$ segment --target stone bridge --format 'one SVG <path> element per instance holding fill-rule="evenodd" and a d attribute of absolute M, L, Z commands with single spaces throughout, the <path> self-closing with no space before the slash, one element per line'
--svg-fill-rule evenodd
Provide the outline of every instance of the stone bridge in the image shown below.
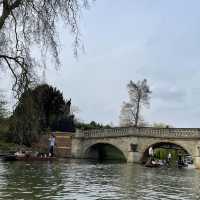
<path fill-rule="evenodd" d="M 150 146 L 155 147 L 166 145 L 173 145 L 181 149 L 186 153 L 191 155 L 195 164 L 196 168 L 200 168 L 200 129 L 194 128 L 141 128 L 129 127 L 125 128 L 121 127 L 119 128 L 101 129 L 97 129 L 86 131 L 82 131 L 78 130 L 72 138 L 72 150 L 71 148 L 72 157 L 77 158 L 97 158 L 99 153 L 99 148 L 103 145 L 107 145 L 112 147 L 121 153 L 127 162 L 134 162 L 138 163 L 142 162 L 145 158 L 147 151 Z"/>

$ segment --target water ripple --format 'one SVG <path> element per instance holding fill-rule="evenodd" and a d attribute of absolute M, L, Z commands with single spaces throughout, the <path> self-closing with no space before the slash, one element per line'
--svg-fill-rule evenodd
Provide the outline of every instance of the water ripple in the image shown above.
<path fill-rule="evenodd" d="M 80 163 L 70 161 L 62 160 L 55 162 L 36 162 L 32 163 L 18 162 L 9 163 L 0 162 L 0 200 L 21 199 L 30 199 L 75 200 L 122 200 L 163 200 L 175 200 L 179 199 L 184 200 L 200 200 L 200 190 L 199 186 L 200 178 L 200 172 L 196 170 L 161 169 L 156 169 L 146 168 L 140 165 L 124 164 L 110 164 Z"/>

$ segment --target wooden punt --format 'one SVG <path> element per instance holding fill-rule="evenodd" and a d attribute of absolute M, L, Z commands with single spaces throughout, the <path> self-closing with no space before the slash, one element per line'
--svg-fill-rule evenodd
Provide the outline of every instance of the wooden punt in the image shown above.
<path fill-rule="evenodd" d="M 145 167 L 151 167 L 151 168 L 155 167 L 159 167 L 162 166 L 158 163 L 152 163 L 152 160 L 150 159 L 145 163 Z"/>
<path fill-rule="evenodd" d="M 7 155 L 3 157 L 3 160 L 6 161 L 49 161 L 54 160 L 57 158 L 55 157 L 48 157 L 32 156 L 21 156 L 11 155 Z"/>

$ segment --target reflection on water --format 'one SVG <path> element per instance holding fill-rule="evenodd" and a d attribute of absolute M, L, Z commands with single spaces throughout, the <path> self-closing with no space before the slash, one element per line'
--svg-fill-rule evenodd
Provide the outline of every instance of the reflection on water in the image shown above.
<path fill-rule="evenodd" d="M 185 200 L 200 200 L 200 172 L 196 170 L 178 169 L 168 169 L 146 168 L 142 166 L 134 164 L 98 164 L 86 162 L 81 162 L 70 160 L 59 160 L 61 161 L 47 162 L 35 162 L 31 163 L 21 162 L 0 162 L 0 199 L 23 199 L 27 200 L 32 199 L 46 199 L 59 200 L 57 199 L 78 200 L 110 199 L 141 200 L 159 200 L 157 199 L 172 200 L 178 199 Z"/>

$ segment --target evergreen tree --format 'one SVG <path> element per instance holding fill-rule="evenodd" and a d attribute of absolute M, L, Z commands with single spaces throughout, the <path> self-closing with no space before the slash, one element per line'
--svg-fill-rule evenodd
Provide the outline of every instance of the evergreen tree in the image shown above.
<path fill-rule="evenodd" d="M 41 134 L 45 133 L 49 130 L 54 131 L 74 131 L 73 117 L 70 113 L 70 109 L 71 101 L 65 101 L 62 94 L 59 90 L 54 87 L 50 86 L 46 84 L 42 84 L 33 89 L 23 93 L 15 109 L 11 118 L 11 133 L 10 138 L 18 143 L 22 143 L 26 145 L 30 146 L 33 142 L 38 140 Z"/>

